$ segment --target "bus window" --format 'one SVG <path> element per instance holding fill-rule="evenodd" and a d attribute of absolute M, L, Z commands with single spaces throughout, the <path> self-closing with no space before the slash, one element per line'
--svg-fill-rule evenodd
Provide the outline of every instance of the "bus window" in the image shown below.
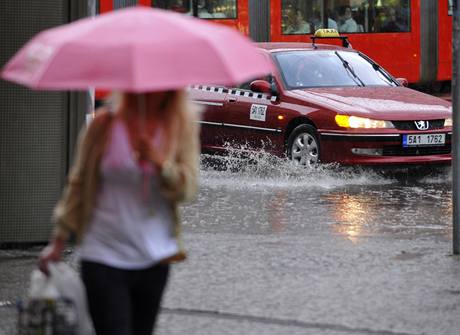
<path fill-rule="evenodd" d="M 283 35 L 296 34 L 310 34 L 314 32 L 314 30 L 319 29 L 322 21 L 322 0 L 293 0 L 282 0 L 281 5 L 282 20 L 281 22 L 282 28 L 281 30 Z"/>
<path fill-rule="evenodd" d="M 158 8 L 166 9 L 175 11 L 181 13 L 192 15 L 192 5 L 190 0 L 153 0 L 152 2 L 152 6 Z"/>
<path fill-rule="evenodd" d="M 205 19 L 237 19 L 237 5 L 236 0 L 198 0 L 198 17 Z"/>
<path fill-rule="evenodd" d="M 348 33 L 363 32 L 410 32 L 410 0 L 357 0 L 352 2 L 353 6 L 340 6 L 335 9 L 339 12 L 339 31 Z"/>
<path fill-rule="evenodd" d="M 410 31 L 410 0 L 354 0 L 349 2 L 349 5 L 343 5 L 343 1 L 337 0 L 281 0 L 282 25 L 281 30 L 283 35 L 302 34 L 313 34 L 317 29 L 324 28 L 329 28 L 336 29 L 342 33 L 394 32 L 406 32 Z"/>
<path fill-rule="evenodd" d="M 192 15 L 193 11 L 192 7 L 194 2 L 196 1 L 198 9 L 198 17 L 205 19 L 237 19 L 237 0 L 152 0 L 152 6 L 154 7 L 171 10 L 185 14 Z"/>
<path fill-rule="evenodd" d="M 370 32 L 410 32 L 410 7 L 409 0 L 388 1 L 384 1 L 378 2 L 368 10 L 375 14 L 370 16 L 368 28 Z"/>
<path fill-rule="evenodd" d="M 136 6 L 137 4 L 137 0 L 117 0 L 113 1 L 113 9 L 119 9 L 132 6 Z"/>
<path fill-rule="evenodd" d="M 453 15 L 453 2 L 452 0 L 448 0 L 448 15 L 451 16 Z"/>

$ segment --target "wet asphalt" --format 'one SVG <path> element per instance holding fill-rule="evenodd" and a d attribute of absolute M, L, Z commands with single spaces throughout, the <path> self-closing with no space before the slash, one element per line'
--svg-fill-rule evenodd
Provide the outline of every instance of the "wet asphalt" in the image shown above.
<path fill-rule="evenodd" d="M 349 170 L 336 167 L 323 167 L 307 172 L 285 163 L 262 157 L 257 163 L 225 171 L 203 167 L 201 175 L 201 191 L 194 202 L 183 207 L 184 237 L 189 255 L 187 261 L 173 267 L 158 324 L 156 334 L 332 334 L 460 334 L 460 256 L 452 256 L 452 197 L 450 168 L 416 178 L 385 176 L 373 171 Z M 0 334 L 14 334 L 16 316 L 13 306 L 17 299 L 26 295 L 30 272 L 34 268 L 39 247 L 25 250 L 0 250 Z M 69 248 L 65 260 L 76 267 L 75 255 Z"/>

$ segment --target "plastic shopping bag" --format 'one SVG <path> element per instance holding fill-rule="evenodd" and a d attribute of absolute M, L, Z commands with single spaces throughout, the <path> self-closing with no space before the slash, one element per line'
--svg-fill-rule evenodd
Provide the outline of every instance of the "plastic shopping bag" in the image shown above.
<path fill-rule="evenodd" d="M 89 335 L 93 334 L 90 318 L 88 313 L 85 289 L 77 273 L 70 267 L 63 262 L 48 264 L 49 276 L 47 276 L 37 269 L 32 272 L 28 298 L 24 305 L 19 306 L 18 331 L 18 335 Z"/>

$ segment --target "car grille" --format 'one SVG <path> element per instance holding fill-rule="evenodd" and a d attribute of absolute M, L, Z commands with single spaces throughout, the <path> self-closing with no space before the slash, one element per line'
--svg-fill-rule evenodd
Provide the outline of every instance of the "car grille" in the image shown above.
<path fill-rule="evenodd" d="M 418 130 L 416 126 L 414 121 L 391 121 L 396 129 L 401 130 Z M 444 119 L 441 119 L 437 120 L 428 120 L 429 122 L 429 126 L 428 130 L 440 129 L 444 127 Z"/>
<path fill-rule="evenodd" d="M 451 153 L 451 144 L 447 144 L 443 146 L 427 147 L 413 147 L 407 148 L 399 146 L 389 147 L 384 147 L 382 154 L 384 156 L 419 156 L 430 155 L 447 154 Z"/>

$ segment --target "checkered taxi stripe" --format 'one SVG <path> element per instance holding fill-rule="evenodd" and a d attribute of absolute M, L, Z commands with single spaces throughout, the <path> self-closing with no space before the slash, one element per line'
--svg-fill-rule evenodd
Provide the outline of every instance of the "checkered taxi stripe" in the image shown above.
<path fill-rule="evenodd" d="M 276 101 L 277 97 L 276 96 L 272 96 L 262 93 L 253 92 L 248 90 L 236 89 L 230 89 L 223 87 L 219 87 L 199 85 L 193 85 L 189 87 L 191 88 L 189 89 L 195 89 L 205 91 L 218 93 L 223 94 L 229 94 L 237 96 L 251 97 L 252 98 L 264 100 L 268 100 L 273 102 Z"/>

